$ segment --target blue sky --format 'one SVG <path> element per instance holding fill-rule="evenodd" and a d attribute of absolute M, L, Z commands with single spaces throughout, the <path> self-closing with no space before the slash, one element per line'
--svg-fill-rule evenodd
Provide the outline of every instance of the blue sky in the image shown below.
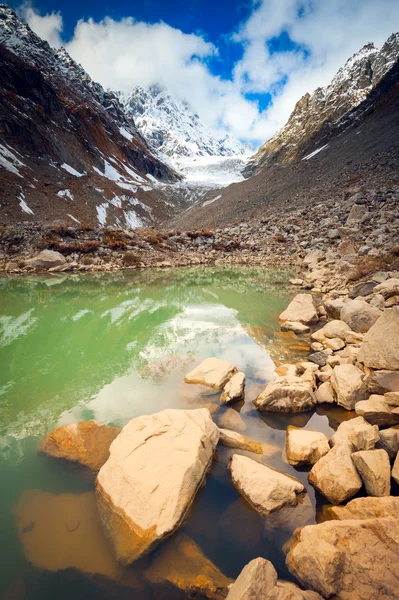
<path fill-rule="evenodd" d="M 34 0 L 30 5 L 12 1 L 12 6 L 21 12 L 35 31 L 54 46 L 65 45 L 72 57 L 83 65 L 90 75 L 104 86 L 128 93 L 133 86 L 157 84 L 165 88 L 177 99 L 186 99 L 209 127 L 221 135 L 228 131 L 240 139 L 250 141 L 256 145 L 264 141 L 285 123 L 295 104 L 304 93 L 327 84 L 340 66 L 356 51 L 371 40 L 379 47 L 391 33 L 399 28 L 399 3 L 393 0 L 246 0 L 236 2 L 225 0 L 148 0 L 136 1 L 116 0 L 112 3 L 90 0 L 85 2 L 48 0 Z"/>

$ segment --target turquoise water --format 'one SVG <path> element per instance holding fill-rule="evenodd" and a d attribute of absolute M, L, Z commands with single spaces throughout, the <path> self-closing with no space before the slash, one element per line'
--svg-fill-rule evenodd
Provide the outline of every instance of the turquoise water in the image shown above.
<path fill-rule="evenodd" d="M 286 425 L 290 423 L 330 433 L 342 416 L 339 410 L 290 416 L 259 415 L 251 402 L 273 376 L 275 361 L 306 356 L 306 344 L 290 334 L 280 336 L 277 318 L 295 293 L 288 284 L 290 273 L 274 270 L 208 268 L 200 270 L 158 271 L 100 276 L 37 277 L 0 279 L 0 474 L 2 485 L 0 508 L 2 539 L 0 589 L 10 598 L 123 597 L 120 585 L 99 585 L 98 578 L 69 569 L 54 570 L 54 550 L 45 527 L 45 514 L 28 526 L 43 527 L 39 546 L 27 549 L 24 535 L 18 532 L 15 513 L 22 496 L 32 503 L 32 490 L 40 490 L 43 507 L 48 499 L 56 514 L 65 495 L 91 492 L 94 488 L 93 478 L 84 470 L 36 455 L 38 439 L 54 427 L 77 421 L 92 419 L 122 427 L 134 416 L 154 413 L 166 408 L 195 408 L 217 402 L 213 393 L 184 383 L 182 377 L 205 357 L 215 356 L 229 360 L 247 375 L 246 401 L 233 409 L 218 408 L 213 418 L 222 425 L 234 419 L 245 435 L 283 449 Z M 307 507 L 266 523 L 241 500 L 230 482 L 226 466 L 232 451 L 219 448 L 207 483 L 198 495 L 184 530 L 225 575 L 235 577 L 248 560 L 260 555 L 270 558 L 282 576 L 287 576 L 281 547 L 300 520 L 314 521 L 316 498 L 310 487 Z M 294 475 L 307 484 L 307 470 L 296 470 L 285 463 L 280 451 L 264 460 L 269 464 Z M 151 585 L 128 591 L 129 598 L 152 597 Z M 56 550 L 62 555 L 63 537 Z M 94 551 L 87 539 L 87 553 Z"/>

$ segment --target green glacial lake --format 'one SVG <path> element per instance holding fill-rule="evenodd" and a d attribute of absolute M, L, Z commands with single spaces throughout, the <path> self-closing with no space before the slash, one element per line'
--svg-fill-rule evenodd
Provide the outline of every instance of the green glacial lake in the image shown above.
<path fill-rule="evenodd" d="M 214 414 L 215 421 L 224 425 L 238 419 L 245 435 L 283 449 L 286 426 L 290 423 L 329 434 L 343 416 L 339 409 L 290 416 L 260 415 L 251 402 L 273 376 L 275 362 L 306 357 L 304 343 L 290 334 L 280 335 L 277 317 L 296 292 L 287 283 L 292 274 L 278 270 L 208 269 L 145 272 L 98 276 L 0 278 L 0 475 L 2 491 L 0 496 L 1 552 L 0 595 L 8 599 L 156 598 L 149 583 L 128 588 L 97 573 L 96 559 L 100 560 L 98 545 L 89 539 L 80 540 L 79 548 L 69 547 L 71 533 L 50 525 L 76 495 L 94 491 L 94 478 L 80 468 L 37 455 L 36 448 L 39 439 L 52 428 L 77 421 L 92 419 L 121 427 L 138 415 L 155 413 L 166 408 L 196 408 L 218 402 L 218 395 L 183 383 L 183 376 L 204 358 L 214 355 L 232 362 L 247 375 L 246 400 L 233 408 L 220 407 Z M 226 470 L 231 451 L 220 447 L 205 486 L 201 489 L 183 529 L 226 576 L 234 578 L 248 561 L 260 555 L 270 559 L 283 577 L 288 578 L 282 547 L 298 524 L 315 521 L 315 507 L 322 502 L 307 483 L 307 469 L 295 469 L 286 464 L 280 451 L 263 460 L 268 464 L 299 478 L 308 488 L 307 504 L 297 511 L 274 517 L 266 522 L 250 509 L 233 488 Z M 79 562 L 79 554 L 92 557 L 91 575 L 68 568 L 71 554 Z M 37 512 L 21 530 L 16 514 L 35 507 Z"/>

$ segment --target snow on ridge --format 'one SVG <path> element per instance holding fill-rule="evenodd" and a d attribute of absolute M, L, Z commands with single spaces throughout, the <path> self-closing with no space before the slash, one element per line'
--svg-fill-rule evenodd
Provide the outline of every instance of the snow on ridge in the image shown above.
<path fill-rule="evenodd" d="M 206 201 L 202 204 L 202 207 L 205 207 L 213 203 L 217 200 L 223 197 L 221 196 L 223 195 L 218 195 L 214 198 Z"/>
<path fill-rule="evenodd" d="M 133 135 L 126 130 L 125 127 L 121 126 L 120 125 L 119 130 L 120 134 L 124 137 L 130 141 L 132 141 L 133 137 Z"/>
<path fill-rule="evenodd" d="M 74 169 L 73 167 L 66 163 L 64 163 L 61 165 L 61 169 L 62 168 L 72 175 L 76 176 L 77 177 L 81 177 L 85 175 L 85 173 L 81 173 Z"/>
<path fill-rule="evenodd" d="M 301 159 L 304 160 L 308 160 L 310 159 L 326 148 L 327 148 L 329 144 L 325 144 L 325 145 L 319 148 L 303 158 Z"/>
<path fill-rule="evenodd" d="M 0 166 L 19 177 L 23 178 L 19 171 L 17 167 L 26 167 L 26 165 L 18 159 L 13 152 L 16 152 L 15 150 L 12 152 L 10 148 L 0 143 Z"/>
<path fill-rule="evenodd" d="M 74 221 L 79 224 L 80 224 L 80 221 L 72 215 L 68 213 L 67 212 L 67 216 L 71 218 Z"/>
<path fill-rule="evenodd" d="M 57 192 L 57 196 L 61 198 L 69 199 L 70 200 L 74 200 L 74 197 L 70 189 L 64 189 Z"/>

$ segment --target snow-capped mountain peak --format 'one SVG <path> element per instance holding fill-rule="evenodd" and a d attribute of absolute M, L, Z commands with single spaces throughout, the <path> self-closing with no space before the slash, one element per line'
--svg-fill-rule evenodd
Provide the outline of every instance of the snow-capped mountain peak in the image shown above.
<path fill-rule="evenodd" d="M 126 112 L 132 116 L 140 132 L 154 149 L 171 158 L 177 159 L 183 157 L 208 156 L 228 156 L 248 154 L 248 149 L 232 136 L 228 134 L 222 139 L 217 139 L 213 134 L 204 124 L 186 101 L 175 101 L 169 93 L 156 86 L 145 88 L 138 86 L 127 96 L 119 96 L 125 107 Z"/>

